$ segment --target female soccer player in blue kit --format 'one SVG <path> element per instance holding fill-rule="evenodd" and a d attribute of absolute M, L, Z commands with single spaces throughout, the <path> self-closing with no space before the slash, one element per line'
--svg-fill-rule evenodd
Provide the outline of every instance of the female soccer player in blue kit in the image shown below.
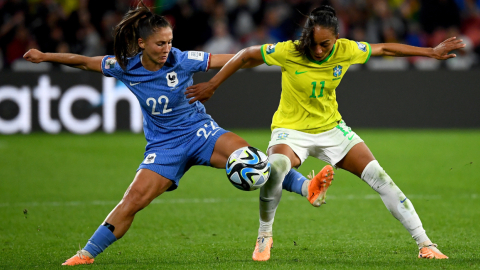
<path fill-rule="evenodd" d="M 424 56 L 444 60 L 456 56 L 448 52 L 462 48 L 466 45 L 455 38 L 449 38 L 434 48 L 422 48 L 393 43 L 377 44 L 340 39 L 338 22 L 334 8 L 327 6 L 322 6 L 313 10 L 307 19 L 301 37 L 296 41 L 289 41 L 250 47 L 239 52 L 210 81 L 189 87 L 186 93 L 191 102 L 199 101 L 204 102 L 211 97 L 220 84 L 246 63 L 263 60 L 267 65 L 276 65 L 282 67 L 282 90 L 280 104 L 272 120 L 272 134 L 268 152 L 272 170 L 269 181 L 260 189 L 260 227 L 256 245 L 253 255 L 253 260 L 264 261 L 270 259 L 270 249 L 273 243 L 272 227 L 275 213 L 281 197 L 282 185 L 287 185 L 292 179 L 287 176 L 294 172 L 291 168 L 300 166 L 308 156 L 313 156 L 352 173 L 358 176 L 378 192 L 387 208 L 402 224 L 416 241 L 419 249 L 419 258 L 429 258 L 444 259 L 448 258 L 437 249 L 427 236 L 413 205 L 385 172 L 361 138 L 346 125 L 338 111 L 335 90 L 350 65 L 366 63 L 371 56 Z"/>
<path fill-rule="evenodd" d="M 147 142 L 144 158 L 132 183 L 127 190 L 122 200 L 111 212 L 89 240 L 86 246 L 62 265 L 92 264 L 96 256 L 126 233 L 133 221 L 135 214 L 164 192 L 176 189 L 182 176 L 192 165 L 205 165 L 217 168 L 225 168 L 228 157 L 236 150 L 249 144 L 237 135 L 223 129 L 206 113 L 205 108 L 199 101 L 191 104 L 184 94 L 187 87 L 193 84 L 192 76 L 196 72 L 220 68 L 234 55 L 212 55 L 208 53 L 195 51 L 184 52 L 172 47 L 172 27 L 163 16 L 155 15 L 144 5 L 129 11 L 115 29 L 115 56 L 95 57 L 88 57 L 74 54 L 44 53 L 34 49 L 29 50 L 24 56 L 26 60 L 36 63 L 47 61 L 59 63 L 85 70 L 101 72 L 106 76 L 113 77 L 123 82 L 139 100 L 144 118 L 144 132 Z M 311 181 L 310 187 L 316 183 L 316 192 L 322 192 L 322 186 L 315 181 Z M 254 60 L 246 67 L 253 67 L 264 62 Z M 292 172 L 292 176 L 298 178 L 298 172 Z M 313 179 L 321 180 L 321 176 Z"/>

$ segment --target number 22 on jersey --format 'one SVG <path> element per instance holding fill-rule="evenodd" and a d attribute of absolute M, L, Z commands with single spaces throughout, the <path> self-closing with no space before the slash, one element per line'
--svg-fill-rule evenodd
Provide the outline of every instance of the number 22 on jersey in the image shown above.
<path fill-rule="evenodd" d="M 200 137 L 203 135 L 205 138 L 206 140 L 211 134 L 213 135 L 215 135 L 220 129 L 220 127 L 216 126 L 213 122 L 212 120 L 209 127 L 206 123 L 204 126 L 206 128 L 201 128 L 197 130 L 197 136 Z M 207 131 L 207 130 L 210 126 L 211 127 L 211 131 Z M 213 134 L 212 133 L 213 131 Z"/>
<path fill-rule="evenodd" d="M 146 100 L 147 107 L 148 106 L 152 106 L 152 112 L 151 110 L 152 115 L 158 115 L 161 113 L 158 111 L 156 111 L 157 100 L 155 98 L 151 97 Z M 160 105 L 162 104 L 162 100 L 165 100 L 165 103 L 163 109 L 162 114 L 165 114 L 171 111 L 172 111 L 172 109 L 168 107 L 169 100 L 167 96 L 163 95 L 158 98 L 158 104 Z"/>

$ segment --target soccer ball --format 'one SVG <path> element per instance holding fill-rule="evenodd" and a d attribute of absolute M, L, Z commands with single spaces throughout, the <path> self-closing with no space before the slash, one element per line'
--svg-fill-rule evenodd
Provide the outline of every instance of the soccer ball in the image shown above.
<path fill-rule="evenodd" d="M 233 152 L 228 159 L 226 166 L 226 174 L 231 183 L 238 189 L 248 191 L 255 190 L 263 186 L 269 178 L 271 171 L 271 166 L 266 155 L 255 147 L 247 146 L 239 149 Z"/>

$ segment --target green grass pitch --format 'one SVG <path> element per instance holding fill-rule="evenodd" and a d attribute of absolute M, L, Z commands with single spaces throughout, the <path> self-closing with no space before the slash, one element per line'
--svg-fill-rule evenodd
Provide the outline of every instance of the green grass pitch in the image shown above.
<path fill-rule="evenodd" d="M 251 258 L 258 230 L 258 191 L 244 192 L 236 189 L 227 181 L 224 170 L 195 166 L 185 175 L 176 191 L 162 195 L 138 214 L 129 232 L 99 256 L 93 265 L 78 268 L 103 269 L 370 269 L 480 269 L 480 130 L 357 130 L 386 171 L 412 202 L 421 218 L 428 235 L 450 259 L 446 260 L 417 260 L 417 249 L 415 243 L 403 226 L 391 216 L 376 193 L 362 181 L 347 172 L 339 170 L 327 196 L 327 204 L 318 209 L 311 206 L 305 198 L 285 191 L 276 216 L 274 227 L 274 246 L 271 260 L 267 262 L 254 262 Z M 122 197 L 143 157 L 145 140 L 141 134 L 117 133 L 80 136 L 67 134 L 53 135 L 43 134 L 0 136 L 0 269 L 62 269 L 61 264 L 83 246 L 106 216 Z M 236 130 L 251 144 L 265 151 L 270 135 L 269 130 Z M 310 157 L 299 170 L 306 176 L 313 168 L 317 171 L 324 166 L 323 162 Z"/>

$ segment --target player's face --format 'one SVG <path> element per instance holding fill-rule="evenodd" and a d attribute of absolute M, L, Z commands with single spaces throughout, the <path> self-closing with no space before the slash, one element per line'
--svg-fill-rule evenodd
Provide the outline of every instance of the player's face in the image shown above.
<path fill-rule="evenodd" d="M 149 36 L 143 42 L 143 48 L 141 43 L 138 44 L 144 49 L 143 54 L 148 57 L 150 61 L 157 65 L 163 65 L 167 61 L 168 55 L 171 50 L 172 46 L 173 35 L 171 27 L 165 27 L 159 29 Z"/>
<path fill-rule="evenodd" d="M 326 28 L 319 26 L 315 26 L 313 33 L 313 39 L 312 43 L 309 48 L 311 57 L 317 61 L 321 61 L 325 59 L 330 53 L 335 43 L 339 36 L 334 34 L 331 28 Z"/>

